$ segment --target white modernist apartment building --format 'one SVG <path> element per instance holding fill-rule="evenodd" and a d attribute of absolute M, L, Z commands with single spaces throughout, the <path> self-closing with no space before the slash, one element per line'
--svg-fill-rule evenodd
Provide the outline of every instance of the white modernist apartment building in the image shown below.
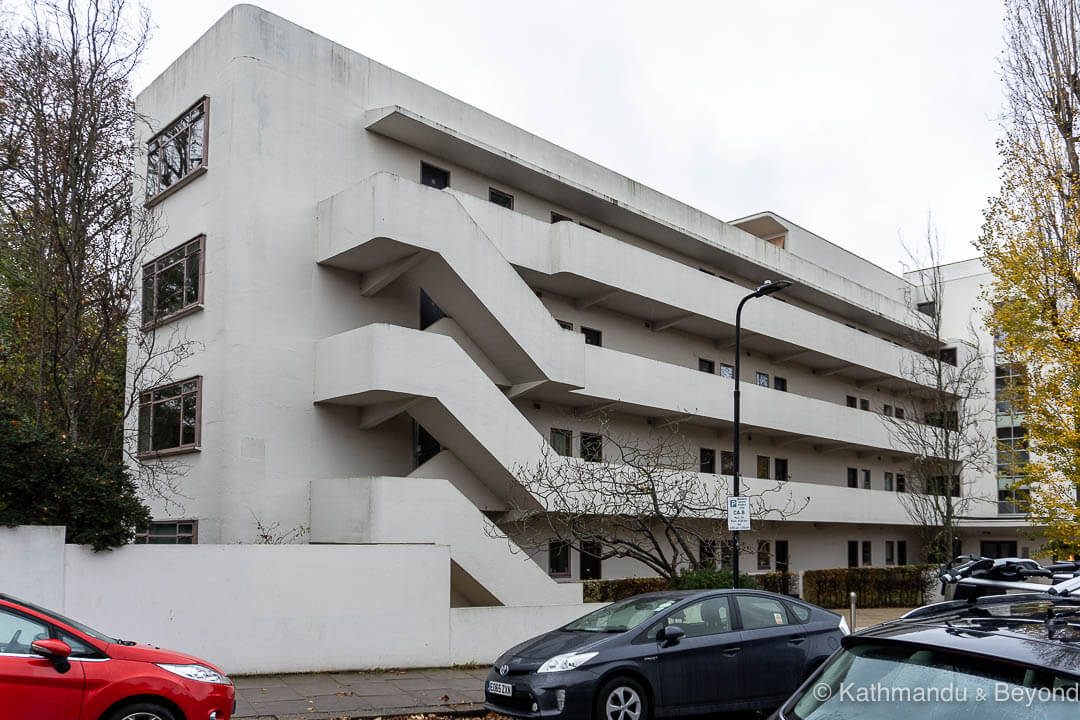
<path fill-rule="evenodd" d="M 433 543 L 450 546 L 451 602 L 457 606 L 579 603 L 577 579 L 652 574 L 634 561 L 593 558 L 540 538 L 501 538 L 491 531 L 519 492 L 514 469 L 537 461 L 544 447 L 580 462 L 608 461 L 596 421 L 601 412 L 621 434 L 643 433 L 670 417 L 699 452 L 702 479 L 731 472 L 735 310 L 740 299 L 767 280 L 792 280 L 787 292 L 751 301 L 743 311 L 741 466 L 748 483 L 779 482 L 792 497 L 810 499 L 800 513 L 782 520 L 760 520 L 744 538 L 743 568 L 756 571 L 898 564 L 918 561 L 922 551 L 903 502 L 903 461 L 881 416 L 906 412 L 896 400 L 912 355 L 921 289 L 769 211 L 724 223 L 253 6 L 236 6 L 138 96 L 138 110 L 152 120 L 145 134 L 148 187 L 137 199 L 158 213 L 165 229 L 146 261 L 142 312 L 146 331 L 199 343 L 169 383 L 144 391 L 139 421 L 146 463 L 164 458 L 184 471 L 171 502 L 151 497 L 156 520 L 145 538 L 152 542 L 254 543 L 261 525 L 317 543 Z M 962 551 L 1019 554 L 1036 545 L 1020 534 L 1026 520 L 999 499 L 998 477 L 991 470 L 968 485 L 982 501 L 964 523 Z M 961 338 L 978 297 L 981 269 L 977 262 L 946 267 L 950 332 Z"/>

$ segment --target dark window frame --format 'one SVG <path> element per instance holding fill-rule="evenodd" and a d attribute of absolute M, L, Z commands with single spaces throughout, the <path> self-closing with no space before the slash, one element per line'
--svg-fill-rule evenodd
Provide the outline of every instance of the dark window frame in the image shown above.
<path fill-rule="evenodd" d="M 141 330 L 146 331 L 163 325 L 204 308 L 206 247 L 205 246 L 206 234 L 201 234 L 188 241 L 165 252 L 142 265 L 142 319 Z M 189 303 L 185 302 L 180 308 L 162 315 L 157 315 L 158 279 L 161 274 L 179 264 L 183 264 L 185 279 L 181 293 L 186 299 L 188 284 L 188 259 L 192 253 L 191 247 L 197 247 L 198 260 L 197 281 L 197 298 Z M 150 304 L 153 314 L 147 319 L 146 310 L 147 293 L 146 284 L 149 278 L 153 278 L 153 286 Z M 165 259 L 181 250 L 185 251 L 181 258 L 161 267 L 158 267 Z"/>
<path fill-rule="evenodd" d="M 846 470 L 847 482 L 847 488 L 859 488 L 858 482 L 859 478 L 857 468 L 848 467 Z"/>
<path fill-rule="evenodd" d="M 581 326 L 580 331 L 585 337 L 585 344 L 602 347 L 602 331 L 587 327 Z M 596 342 L 590 342 L 590 338 L 593 338 L 595 335 Z"/>
<path fill-rule="evenodd" d="M 716 463 L 717 459 L 715 449 L 711 448 L 699 448 L 699 472 L 707 474 L 716 474 Z"/>
<path fill-rule="evenodd" d="M 603 550 L 602 543 L 597 540 L 582 540 L 579 552 L 579 571 L 578 575 L 580 580 L 597 580 L 602 579 L 602 558 Z"/>
<path fill-rule="evenodd" d="M 759 539 L 757 546 L 757 570 L 772 570 L 772 544 L 770 540 L 763 539 Z"/>
<path fill-rule="evenodd" d="M 698 357 L 698 371 L 710 374 L 715 374 L 716 364 L 714 360 Z"/>
<path fill-rule="evenodd" d="M 557 319 L 556 321 L 561 328 L 565 330 L 572 331 L 574 330 L 574 326 L 572 322 Z"/>
<path fill-rule="evenodd" d="M 451 171 L 426 161 L 421 161 L 421 184 L 427 187 L 440 190 L 451 187 Z M 429 169 L 445 175 L 445 184 L 441 186 L 433 183 L 424 182 L 425 170 Z"/>
<path fill-rule="evenodd" d="M 783 482 L 788 481 L 790 477 L 790 471 L 788 458 L 773 457 L 773 461 L 775 480 Z"/>
<path fill-rule="evenodd" d="M 574 222 L 573 219 L 558 212 L 552 211 L 551 214 L 551 224 L 555 224 L 561 222 Z"/>
<path fill-rule="evenodd" d="M 187 378 L 153 387 L 141 393 L 139 397 L 138 432 L 138 447 L 136 455 L 139 458 L 150 458 L 201 451 L 201 434 L 203 379 L 201 375 Z M 178 445 L 161 448 L 152 448 L 153 438 L 154 407 L 172 399 L 178 396 L 181 406 L 181 416 L 179 426 L 180 436 Z M 188 394 L 195 397 L 194 441 L 190 443 L 183 443 L 183 401 Z M 154 393 L 159 393 L 179 386 L 180 392 L 176 396 L 154 399 Z M 150 409 L 148 429 L 143 427 L 143 410 L 146 406 Z M 186 384 L 195 382 L 195 389 L 185 392 L 183 388 Z M 145 450 L 141 448 L 144 438 L 148 438 L 149 446 Z"/>
<path fill-rule="evenodd" d="M 787 380 L 785 377 L 775 376 L 773 378 L 773 389 L 783 392 L 788 392 L 788 387 Z"/>
<path fill-rule="evenodd" d="M 549 438 L 550 445 L 557 455 L 564 457 L 573 457 L 573 433 L 571 429 L 551 428 Z M 561 453 L 556 445 L 555 438 L 558 437 L 565 438 L 567 453 Z"/>
<path fill-rule="evenodd" d="M 152 520 L 146 529 L 136 533 L 133 542 L 137 544 L 154 544 L 187 545 L 198 544 L 198 519 L 181 519 L 177 520 Z M 152 532 L 154 527 L 167 526 L 168 524 L 176 527 L 175 535 L 156 535 Z M 149 540 L 155 537 L 173 537 L 175 542 L 163 543 L 153 543 Z M 180 533 L 180 525 L 192 525 L 191 533 Z M 190 542 L 180 542 L 180 538 L 190 538 Z"/>
<path fill-rule="evenodd" d="M 863 540 L 861 544 L 861 566 L 873 566 L 872 547 L 872 541 L 868 540 Z"/>
<path fill-rule="evenodd" d="M 514 210 L 514 196 L 511 194 L 497 189 L 493 187 L 489 187 L 489 201 L 495 204 L 510 210 Z"/>
<path fill-rule="evenodd" d="M 570 578 L 572 573 L 571 552 L 570 542 L 557 540 L 548 542 L 548 573 L 550 577 L 557 578 Z M 556 569 L 554 561 L 557 556 L 564 556 L 565 569 Z M 558 549 L 558 555 L 556 555 L 555 549 Z"/>
<path fill-rule="evenodd" d="M 845 398 L 846 406 L 850 408 L 857 409 L 858 405 L 858 399 L 854 396 L 846 395 Z"/>
<path fill-rule="evenodd" d="M 720 369 L 719 376 L 729 379 L 734 379 L 734 366 L 730 364 L 724 363 L 720 363 L 719 368 Z"/>
<path fill-rule="evenodd" d="M 603 455 L 603 447 L 604 443 L 602 435 L 597 433 L 581 432 L 579 436 L 579 449 L 581 459 L 587 462 L 595 462 L 600 463 L 604 462 Z"/>
<path fill-rule="evenodd" d="M 209 95 L 204 95 L 147 140 L 146 191 L 144 207 L 150 207 L 158 203 L 207 172 L 208 167 L 209 133 Z M 187 167 L 182 175 L 166 187 L 161 188 L 161 173 L 156 169 L 160 160 L 159 152 L 167 146 L 167 141 L 171 140 L 181 133 L 189 130 L 197 120 L 202 120 L 201 156 L 199 164 L 194 167 Z M 187 154 L 191 149 L 190 134 L 187 141 Z M 155 181 L 151 185 L 152 172 Z M 197 112 L 201 113 L 198 117 L 194 116 Z"/>
<path fill-rule="evenodd" d="M 759 371 L 756 371 L 755 378 L 755 385 L 766 388 L 770 388 L 770 374 Z"/>

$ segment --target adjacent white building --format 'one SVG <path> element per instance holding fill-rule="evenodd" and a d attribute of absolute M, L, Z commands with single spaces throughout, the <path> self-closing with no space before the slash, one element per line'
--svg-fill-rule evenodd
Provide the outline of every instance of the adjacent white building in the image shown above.
<path fill-rule="evenodd" d="M 724 223 L 254 6 L 234 7 L 139 96 L 138 109 L 150 119 L 146 203 L 159 212 L 165 229 L 147 265 L 143 316 L 148 332 L 185 336 L 202 344 L 174 375 L 175 383 L 145 393 L 141 417 L 147 461 L 162 453 L 185 470 L 172 503 L 154 499 L 153 542 L 254 543 L 260 526 L 320 543 L 432 543 L 449 546 L 452 605 L 564 605 L 581 601 L 576 578 L 650 574 L 625 559 L 596 563 L 542 542 L 507 542 L 489 529 L 510 506 L 516 466 L 536 461 L 545 442 L 561 454 L 590 455 L 599 410 L 623 433 L 645 432 L 657 418 L 678 418 L 680 429 L 700 450 L 703 475 L 724 473 L 731 459 L 734 316 L 738 300 L 766 280 L 792 279 L 789 291 L 750 302 L 743 313 L 742 471 L 749 484 L 780 481 L 791 495 L 810 502 L 792 519 L 759 522 L 745 537 L 744 570 L 803 569 L 916 562 L 921 552 L 901 499 L 903 462 L 880 415 L 904 410 L 895 400 L 918 326 L 919 287 L 769 211 Z M 1038 546 L 1019 533 L 1027 523 L 998 500 L 998 479 L 990 471 L 970 485 L 983 502 L 965 525 L 963 551 L 1023 552 Z M 949 327 L 962 337 L 979 292 L 981 266 L 964 263 L 947 267 Z"/>

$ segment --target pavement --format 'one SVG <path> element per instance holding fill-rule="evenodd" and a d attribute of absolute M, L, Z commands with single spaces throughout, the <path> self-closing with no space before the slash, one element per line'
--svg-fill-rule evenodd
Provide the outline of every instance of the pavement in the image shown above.
<path fill-rule="evenodd" d="M 489 667 L 483 665 L 448 668 L 238 676 L 232 678 L 237 696 L 237 714 L 233 717 L 247 720 L 348 720 L 434 714 L 441 715 L 483 715 L 484 683 Z M 894 619 L 907 612 L 907 608 L 857 609 L 856 623 L 861 628 Z M 835 609 L 839 613 L 848 616 L 847 609 Z"/>

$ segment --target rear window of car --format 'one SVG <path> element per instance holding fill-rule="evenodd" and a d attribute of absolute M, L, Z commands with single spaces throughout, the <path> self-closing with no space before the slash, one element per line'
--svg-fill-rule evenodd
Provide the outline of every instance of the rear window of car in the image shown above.
<path fill-rule="evenodd" d="M 788 603 L 788 608 L 794 616 L 797 621 L 801 623 L 806 623 L 809 619 L 811 614 L 811 610 L 805 606 L 794 603 Z"/>
<path fill-rule="evenodd" d="M 844 650 L 829 663 L 815 684 L 794 699 L 783 715 L 800 720 L 854 720 L 869 717 L 879 720 L 908 720 L 930 716 L 936 720 L 966 720 L 974 716 L 982 720 L 1012 720 L 1030 716 L 1045 720 L 1076 720 L 1077 695 L 1080 691 L 1077 678 L 1034 667 L 1019 665 L 992 658 L 984 658 L 896 643 L 861 643 Z"/>
<path fill-rule="evenodd" d="M 13 597 L 5 595 L 4 599 L 34 611 L 55 621 L 64 624 L 100 641 L 113 644 L 117 642 L 115 639 L 76 621 L 62 615 L 29 602 L 23 601 Z"/>

